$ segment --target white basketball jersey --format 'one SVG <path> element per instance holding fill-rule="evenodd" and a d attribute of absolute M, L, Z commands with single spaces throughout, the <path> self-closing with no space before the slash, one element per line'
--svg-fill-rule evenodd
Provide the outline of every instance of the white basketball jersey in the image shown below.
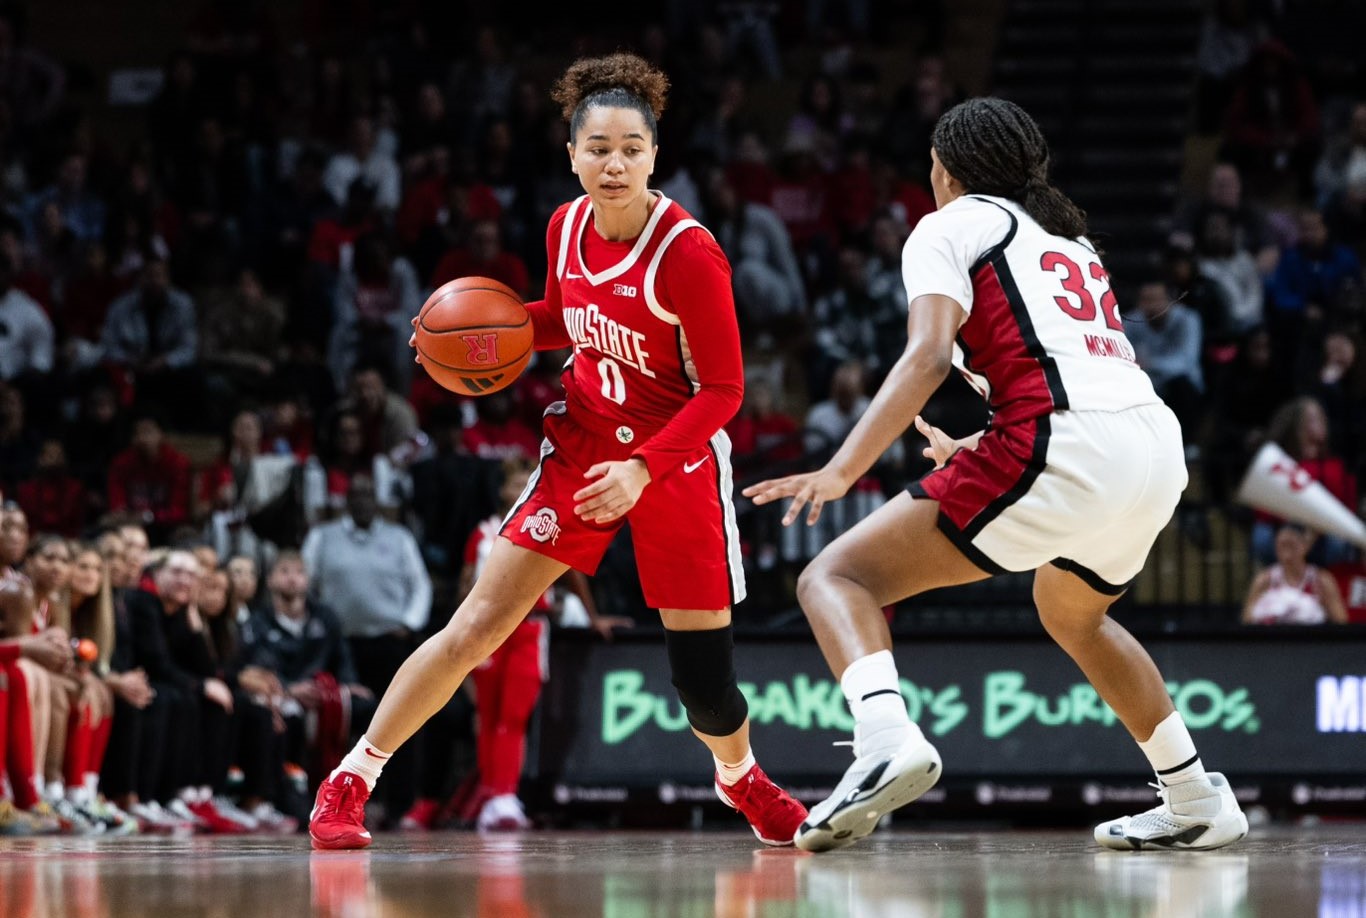
<path fill-rule="evenodd" d="M 965 313 L 953 351 L 953 364 L 990 404 L 993 426 L 1016 423 L 1059 411 L 1115 411 L 1160 402 L 1147 375 L 1137 365 L 1133 349 L 1124 332 L 1115 295 L 1094 247 L 1085 238 L 1069 239 L 1047 233 L 1015 203 L 999 197 L 968 195 L 921 219 L 904 246 L 902 264 L 908 303 L 927 293 L 945 295 L 960 303 Z"/>

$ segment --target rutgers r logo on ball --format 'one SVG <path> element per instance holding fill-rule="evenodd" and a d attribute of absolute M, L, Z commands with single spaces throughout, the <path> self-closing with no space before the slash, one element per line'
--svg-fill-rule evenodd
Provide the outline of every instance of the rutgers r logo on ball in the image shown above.
<path fill-rule="evenodd" d="M 461 335 L 468 349 L 467 361 L 472 365 L 498 364 L 497 349 L 497 334 Z"/>
<path fill-rule="evenodd" d="M 555 545 L 561 532 L 556 511 L 550 508 L 543 508 L 524 519 L 520 531 L 524 533 L 529 532 L 532 539 L 543 543 L 548 541 Z"/>

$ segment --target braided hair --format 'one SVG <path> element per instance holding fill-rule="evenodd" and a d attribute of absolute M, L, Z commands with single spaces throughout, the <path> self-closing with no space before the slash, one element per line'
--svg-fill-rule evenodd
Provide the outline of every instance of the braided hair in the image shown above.
<path fill-rule="evenodd" d="M 589 107 L 629 108 L 637 111 L 642 117 L 653 139 L 657 138 L 657 122 L 664 110 L 670 84 L 667 76 L 644 59 L 634 54 L 621 52 L 593 58 L 582 58 L 574 62 L 556 82 L 550 97 L 561 106 L 562 113 L 570 126 L 570 137 L 575 138 L 582 127 Z"/>
<path fill-rule="evenodd" d="M 1068 238 L 1087 235 L 1086 214 L 1061 191 L 1048 181 L 1049 148 L 1037 123 L 1015 103 L 997 97 L 980 97 L 964 101 L 945 112 L 938 121 L 932 135 L 932 145 L 945 169 L 965 186 L 967 192 L 1002 197 L 1016 202 L 1048 233 Z"/>

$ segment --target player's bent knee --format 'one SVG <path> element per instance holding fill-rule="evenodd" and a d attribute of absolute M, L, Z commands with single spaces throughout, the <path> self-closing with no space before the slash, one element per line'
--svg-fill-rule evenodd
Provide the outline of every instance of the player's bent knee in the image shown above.
<path fill-rule="evenodd" d="M 672 672 L 672 681 L 687 713 L 691 726 L 699 732 L 711 736 L 729 736 L 741 728 L 748 715 L 747 703 L 737 684 L 733 663 L 733 628 L 728 625 L 723 628 L 700 631 L 666 631 L 666 645 Z"/>

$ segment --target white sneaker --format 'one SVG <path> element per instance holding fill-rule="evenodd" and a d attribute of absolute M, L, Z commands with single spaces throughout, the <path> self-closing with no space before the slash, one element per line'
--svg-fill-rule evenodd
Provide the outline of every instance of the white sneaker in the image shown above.
<path fill-rule="evenodd" d="M 249 815 L 255 820 L 262 831 L 271 834 L 291 834 L 297 831 L 298 827 L 297 820 L 282 813 L 269 802 L 262 802 L 250 811 Z"/>
<path fill-rule="evenodd" d="M 504 831 L 530 829 L 532 824 L 526 815 L 521 801 L 514 795 L 505 794 L 491 797 L 481 809 L 477 822 L 477 828 L 481 831 Z"/>
<path fill-rule="evenodd" d="M 936 784 L 942 771 L 940 757 L 935 747 L 916 728 L 893 754 L 860 756 L 856 729 L 854 746 L 856 758 L 830 796 L 814 806 L 796 832 L 794 843 L 800 849 L 816 852 L 844 847 L 871 833 L 883 815 L 917 799 Z"/>
<path fill-rule="evenodd" d="M 211 802 L 220 815 L 231 821 L 240 825 L 249 832 L 256 832 L 260 827 L 256 819 L 236 805 L 230 798 L 221 795 L 212 797 Z"/>
<path fill-rule="evenodd" d="M 191 810 L 186 801 L 180 798 L 176 798 L 164 805 L 154 802 L 150 805 L 160 808 L 173 820 L 178 822 L 196 832 L 208 832 L 208 824 Z"/>
<path fill-rule="evenodd" d="M 1100 824 L 1094 830 L 1095 840 L 1103 847 L 1119 850 L 1140 850 L 1146 848 L 1204 850 L 1222 847 L 1245 837 L 1248 831 L 1248 823 L 1225 777 L 1220 773 L 1207 773 L 1204 777 L 1170 786 L 1154 784 L 1162 803 L 1153 809 Z"/>

